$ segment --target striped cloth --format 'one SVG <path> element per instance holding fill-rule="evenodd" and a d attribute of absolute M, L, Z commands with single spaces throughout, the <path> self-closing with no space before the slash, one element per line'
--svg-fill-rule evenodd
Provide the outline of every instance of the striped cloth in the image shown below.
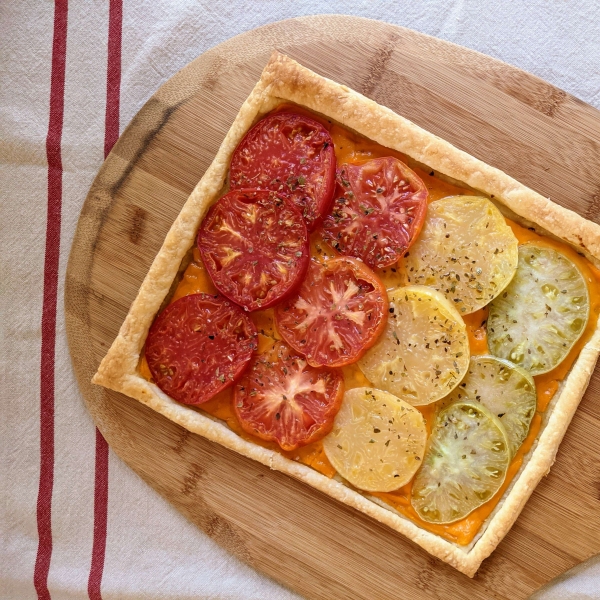
<path fill-rule="evenodd" d="M 554 4 L 543 0 L 520 0 L 506 4 L 487 0 L 432 0 L 427 4 L 414 2 L 398 11 L 394 3 L 313 0 L 295 3 L 261 0 L 179 1 L 67 0 L 5 0 L 0 3 L 0 381 L 2 408 L 0 427 L 0 597 L 4 599 L 214 598 L 283 600 L 298 597 L 240 563 L 186 521 L 112 454 L 84 407 L 69 360 L 62 305 L 67 258 L 82 203 L 99 168 L 123 128 L 162 82 L 206 49 L 231 36 L 264 23 L 302 14 L 337 12 L 376 18 L 410 27 L 483 51 L 532 72 L 600 107 L 600 8 L 595 0 Z M 561 584 L 559 597 L 549 590 L 537 598 L 600 597 L 599 561 Z"/>

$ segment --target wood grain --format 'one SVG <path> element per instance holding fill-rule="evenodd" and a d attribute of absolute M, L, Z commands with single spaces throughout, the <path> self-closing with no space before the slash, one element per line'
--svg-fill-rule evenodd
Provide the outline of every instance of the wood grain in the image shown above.
<path fill-rule="evenodd" d="M 563 443 L 550 476 L 539 485 L 513 529 L 472 581 L 389 529 L 306 486 L 192 434 L 131 399 L 88 383 L 113 340 L 165 235 L 196 182 L 201 177 L 275 47 L 316 72 L 353 87 L 558 202 L 599 223 L 600 215 L 600 113 L 542 80 L 481 54 L 399 27 L 355 17 L 315 16 L 274 23 L 238 36 L 206 52 L 163 85 L 135 117 L 100 170 L 83 207 L 67 271 L 65 305 L 71 354 L 86 405 L 114 451 L 154 488 L 211 537 L 247 563 L 309 598 L 372 599 L 399 597 L 409 599 L 453 598 L 518 600 L 525 597 L 558 574 L 600 550 L 600 376 L 597 370 Z"/>

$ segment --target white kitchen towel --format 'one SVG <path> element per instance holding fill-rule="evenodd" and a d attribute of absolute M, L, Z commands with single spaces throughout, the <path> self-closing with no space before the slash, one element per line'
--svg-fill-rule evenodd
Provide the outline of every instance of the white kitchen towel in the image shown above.
<path fill-rule="evenodd" d="M 232 36 L 269 22 L 300 15 L 323 13 L 355 14 L 409 27 L 475 49 L 525 69 L 600 108 L 600 4 L 595 0 L 512 0 L 440 0 L 404 2 L 364 1 L 192 0 L 3 0 L 0 4 L 0 384 L 2 407 L 0 426 L 0 599 L 50 598 L 54 600 L 107 599 L 289 599 L 297 596 L 242 564 L 189 523 L 107 449 L 84 406 L 74 378 L 66 343 L 63 304 L 64 279 L 68 254 L 82 203 L 105 155 L 128 122 L 162 83 L 205 50 Z M 597 561 L 537 596 L 536 600 L 555 598 L 600 598 L 600 575 Z"/>

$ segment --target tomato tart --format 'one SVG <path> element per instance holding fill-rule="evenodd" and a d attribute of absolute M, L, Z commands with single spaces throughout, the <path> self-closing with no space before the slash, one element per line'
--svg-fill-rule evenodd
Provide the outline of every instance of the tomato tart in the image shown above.
<path fill-rule="evenodd" d="M 300 480 L 404 534 L 427 551 L 471 577 L 507 533 L 540 479 L 549 472 L 562 438 L 586 388 L 600 352 L 600 228 L 355 91 L 324 78 L 276 51 L 236 118 L 213 161 L 183 207 L 160 249 L 116 338 L 92 381 L 129 395 L 191 431 Z"/>

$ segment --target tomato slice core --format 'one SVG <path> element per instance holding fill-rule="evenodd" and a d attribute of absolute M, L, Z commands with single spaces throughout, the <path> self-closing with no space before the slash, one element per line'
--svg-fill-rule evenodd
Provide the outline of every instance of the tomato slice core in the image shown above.
<path fill-rule="evenodd" d="M 324 214 L 329 210 L 334 188 L 336 162 L 333 143 L 330 134 L 322 124 L 305 115 L 284 110 L 267 116 L 250 129 L 233 153 L 230 169 L 230 189 L 247 188 L 268 189 L 287 196 L 295 203 L 305 220 L 310 232 L 314 229 Z"/>
<path fill-rule="evenodd" d="M 239 379 L 257 346 L 257 331 L 249 316 L 241 309 L 226 298 L 201 293 L 186 296 L 169 305 L 158 315 L 149 331 L 145 347 L 145 355 L 154 380 L 160 389 L 174 399 L 185 404 L 200 404 L 207 401 Z"/>
<path fill-rule="evenodd" d="M 306 271 L 309 259 L 309 243 L 307 230 L 301 215 L 290 201 L 266 190 L 235 190 L 222 197 L 209 211 L 203 221 L 198 233 L 197 244 L 204 263 L 216 288 L 223 294 L 249 311 L 263 309 L 273 305 L 293 292 L 301 282 Z"/>
<path fill-rule="evenodd" d="M 344 164 L 338 169 L 333 210 L 323 221 L 324 238 L 341 253 L 359 258 L 372 268 L 381 268 L 391 265 L 404 255 L 419 233 L 426 215 L 428 192 L 424 183 L 414 172 L 398 159 L 391 157 L 383 157 L 360 164 Z"/>
<path fill-rule="evenodd" d="M 381 281 L 366 265 L 354 258 L 342 257 L 328 260 L 324 265 L 312 260 L 305 280 L 297 294 L 276 307 L 275 316 L 278 330 L 285 341 L 297 351 L 305 355 L 310 365 L 339 367 L 356 361 L 372 346 L 385 327 L 387 316 L 387 294 Z"/>
<path fill-rule="evenodd" d="M 340 372 L 327 369 L 317 369 L 308 365 L 306 360 L 279 341 L 271 351 L 255 356 L 246 374 L 236 387 L 233 400 L 235 413 L 244 430 L 263 439 L 277 442 L 282 449 L 288 451 L 321 439 L 332 430 L 333 420 L 341 405 L 343 394 L 343 378 Z"/>

